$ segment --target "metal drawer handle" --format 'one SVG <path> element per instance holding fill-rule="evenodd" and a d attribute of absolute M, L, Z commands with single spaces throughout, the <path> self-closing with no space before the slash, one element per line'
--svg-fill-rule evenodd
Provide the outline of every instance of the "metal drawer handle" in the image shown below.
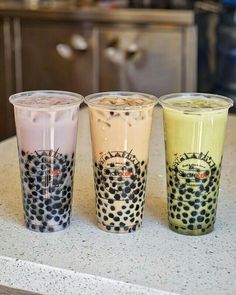
<path fill-rule="evenodd" d="M 62 58 L 67 59 L 71 59 L 73 55 L 73 51 L 71 47 L 69 45 L 61 43 L 60 43 L 56 45 L 56 49 L 58 53 Z"/>
<path fill-rule="evenodd" d="M 79 51 L 83 51 L 83 52 L 87 50 L 88 48 L 88 44 L 84 37 L 78 34 L 71 36 L 71 44 L 73 49 Z"/>

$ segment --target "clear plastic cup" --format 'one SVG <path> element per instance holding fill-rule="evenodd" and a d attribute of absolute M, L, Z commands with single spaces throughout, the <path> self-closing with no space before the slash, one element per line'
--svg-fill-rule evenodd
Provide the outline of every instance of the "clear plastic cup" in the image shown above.
<path fill-rule="evenodd" d="M 142 223 L 145 198 L 146 182 L 149 152 L 149 146 L 153 112 L 154 107 L 157 103 L 157 98 L 151 95 L 139 93 L 127 92 L 107 92 L 89 95 L 84 99 L 89 107 L 91 134 L 93 153 L 94 175 L 94 180 L 96 196 L 96 209 L 98 224 L 99 228 L 108 232 L 121 233 L 131 232 L 140 227 Z"/>
<path fill-rule="evenodd" d="M 42 232 L 51 232 L 61 230 L 69 226 L 72 201 L 73 180 L 75 155 L 76 149 L 79 106 L 83 99 L 79 94 L 60 91 L 31 91 L 16 94 L 11 96 L 9 100 L 14 106 L 15 120 L 18 146 L 24 213 L 26 226 L 31 230 Z"/>
<path fill-rule="evenodd" d="M 233 105 L 233 101 L 229 98 L 211 94 L 189 93 L 180 93 L 167 95 L 160 98 L 160 103 L 163 108 L 165 136 L 166 161 L 167 179 L 168 203 L 168 215 L 170 228 L 176 232 L 189 235 L 200 235 L 209 233 L 213 230 L 216 217 L 217 201 L 219 190 L 220 177 L 226 126 L 228 115 L 228 109 Z"/>

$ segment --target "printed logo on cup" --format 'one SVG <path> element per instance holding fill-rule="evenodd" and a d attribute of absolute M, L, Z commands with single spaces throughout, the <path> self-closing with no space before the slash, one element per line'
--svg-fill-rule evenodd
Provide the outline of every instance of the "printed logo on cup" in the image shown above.
<path fill-rule="evenodd" d="M 27 153 L 22 154 L 23 159 L 22 160 L 23 168 L 28 177 L 28 184 L 31 189 L 39 184 L 41 188 L 46 189 L 50 187 L 60 188 L 63 186 L 68 174 L 67 168 L 70 164 L 67 156 L 64 156 L 57 151 L 49 150 L 39 150 L 32 153 Z"/>
<path fill-rule="evenodd" d="M 104 188 L 110 194 L 120 192 L 124 190 L 128 195 L 131 192 L 133 186 L 131 185 L 137 180 L 137 176 L 140 172 L 140 162 L 133 153 L 132 155 L 132 150 L 128 152 L 126 151 L 113 151 L 105 153 L 101 153 L 102 157 L 98 163 L 98 175 L 100 175 Z M 128 196 L 126 194 L 122 197 Z"/>

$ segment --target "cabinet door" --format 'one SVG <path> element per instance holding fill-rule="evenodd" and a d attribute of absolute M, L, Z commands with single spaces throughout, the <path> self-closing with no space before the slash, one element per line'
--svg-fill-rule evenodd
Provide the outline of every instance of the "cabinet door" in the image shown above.
<path fill-rule="evenodd" d="M 93 92 L 96 85 L 94 81 L 93 66 L 94 61 L 93 46 L 95 42 L 95 34 L 91 29 L 87 29 L 73 22 L 72 23 L 54 22 L 42 21 L 44 22 L 30 21 L 22 21 L 21 31 L 22 41 L 22 72 L 23 90 L 50 89 L 54 89 L 78 92 L 84 95 Z"/>
<path fill-rule="evenodd" d="M 117 28 L 103 29 L 100 34 L 100 86 L 102 91 L 115 90 L 123 90 L 147 92 L 159 95 L 172 92 L 178 92 L 182 90 L 183 81 L 182 48 L 182 32 L 179 28 L 165 27 L 151 27 L 141 28 L 137 26 L 136 28 Z"/>
<path fill-rule="evenodd" d="M 0 19 L 0 141 L 14 135 L 15 133 L 14 119 L 13 110 L 13 106 L 9 102 L 9 96 L 14 93 L 15 90 L 13 84 L 14 84 L 13 69 L 13 62 L 12 49 L 11 44 L 12 46 L 11 31 L 11 26 L 10 22 L 8 18 L 4 19 Z"/>

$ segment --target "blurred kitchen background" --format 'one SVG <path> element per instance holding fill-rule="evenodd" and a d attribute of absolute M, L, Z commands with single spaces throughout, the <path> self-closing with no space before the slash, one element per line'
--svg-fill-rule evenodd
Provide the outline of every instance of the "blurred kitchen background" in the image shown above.
<path fill-rule="evenodd" d="M 229 96 L 236 100 L 236 0 L 214 1 L 176 0 L 119 0 L 115 1 L 69 0 L 12 0 L 0 1 L 0 141 L 15 134 L 12 106 L 8 102 L 9 95 L 19 91 L 46 89 L 57 89 L 77 92 L 85 95 L 95 92 L 114 90 L 140 91 L 154 94 L 158 96 L 172 92 L 193 91 L 217 93 Z"/>

